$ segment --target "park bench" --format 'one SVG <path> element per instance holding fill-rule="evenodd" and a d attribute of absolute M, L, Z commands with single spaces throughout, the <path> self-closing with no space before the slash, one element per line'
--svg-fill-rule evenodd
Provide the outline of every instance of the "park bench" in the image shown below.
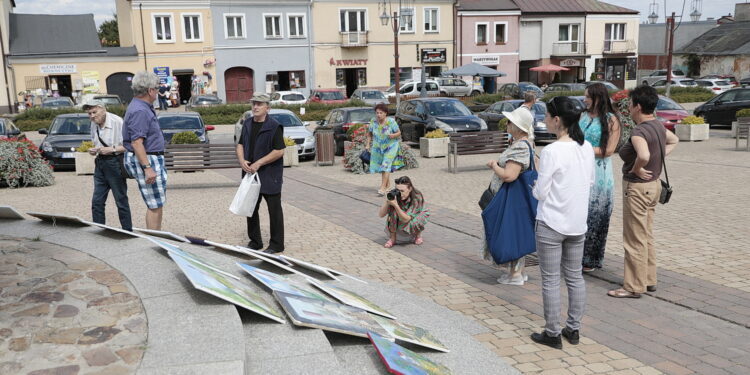
<path fill-rule="evenodd" d="M 497 131 L 480 131 L 478 132 L 463 132 L 449 133 L 448 162 L 448 169 L 453 173 L 458 173 L 458 155 L 464 155 L 489 154 L 500 154 L 509 146 L 509 137 L 508 133 Z"/>
<path fill-rule="evenodd" d="M 236 156 L 234 144 L 168 144 L 165 150 L 165 166 L 168 171 L 194 171 L 208 169 L 233 168 L 239 168 L 239 164 Z"/>

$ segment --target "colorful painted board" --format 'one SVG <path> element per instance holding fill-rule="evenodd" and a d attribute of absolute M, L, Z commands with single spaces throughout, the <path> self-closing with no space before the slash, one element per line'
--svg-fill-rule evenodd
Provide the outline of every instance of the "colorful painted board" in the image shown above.
<path fill-rule="evenodd" d="M 164 231 L 154 230 L 134 227 L 133 230 L 153 236 L 183 242 L 190 243 L 188 242 L 192 242 L 186 238 L 182 236 L 177 235 L 173 233 Z"/>
<path fill-rule="evenodd" d="M 228 272 L 224 270 L 220 267 L 212 262 L 194 254 L 183 250 L 176 246 L 152 237 L 146 237 L 146 238 L 169 252 L 175 253 L 194 262 L 206 267 L 214 270 L 234 279 L 240 280 L 239 277 Z"/>
<path fill-rule="evenodd" d="M 43 221 L 50 222 L 54 225 L 59 224 L 65 225 L 82 226 L 87 226 L 87 225 L 82 218 L 75 216 L 62 215 L 45 213 L 33 212 L 27 212 L 28 215 L 35 217 Z"/>
<path fill-rule="evenodd" d="M 143 235 L 138 233 L 129 231 L 119 228 L 106 225 L 85 220 L 83 220 L 83 222 L 91 226 L 99 227 L 99 228 L 119 233 L 124 234 L 135 237 L 143 238 L 147 237 Z"/>
<path fill-rule="evenodd" d="M 184 236 L 189 242 L 196 245 L 205 246 L 209 246 L 209 244 L 207 244 L 205 239 L 197 237 L 187 235 L 185 236 Z"/>
<path fill-rule="evenodd" d="M 270 289 L 287 293 L 318 299 L 325 301 L 332 301 L 323 294 L 317 292 L 317 290 L 308 284 L 267 271 L 243 263 L 237 262 L 236 264 L 251 276 Z"/>
<path fill-rule="evenodd" d="M 449 350 L 438 340 L 426 330 L 422 328 L 410 325 L 395 320 L 387 319 L 373 314 L 372 318 L 392 336 L 398 340 L 407 342 L 428 348 L 444 352 L 449 352 Z"/>
<path fill-rule="evenodd" d="M 22 214 L 16 210 L 11 206 L 4 205 L 0 205 L 0 219 L 13 220 L 22 220 L 26 219 L 22 216 Z"/>
<path fill-rule="evenodd" d="M 269 304 L 253 291 L 250 286 L 240 281 L 225 277 L 225 275 L 207 267 L 201 265 L 181 256 L 174 252 L 169 252 L 170 256 L 190 281 L 196 289 L 200 290 L 268 318 L 281 323 L 285 323 L 283 316 L 276 308 Z"/>
<path fill-rule="evenodd" d="M 427 358 L 421 355 L 392 342 L 376 333 L 370 332 L 368 335 L 378 354 L 390 373 L 401 375 L 451 375 L 452 373 L 450 369 Z"/>
<path fill-rule="evenodd" d="M 318 273 L 325 275 L 332 279 L 340 281 L 328 268 L 311 263 L 283 255 L 279 255 L 280 258 L 285 259 L 283 260 L 291 265 L 295 265 Z"/>
<path fill-rule="evenodd" d="M 272 259 L 280 263 L 282 263 L 288 266 L 292 266 L 294 265 L 279 255 L 273 254 L 265 253 L 262 251 L 256 250 L 241 246 L 235 246 L 238 248 L 242 251 L 245 251 L 245 253 L 249 252 L 251 253 L 260 255 L 264 257 Z"/>
<path fill-rule="evenodd" d="M 257 253 L 250 251 L 245 251 L 244 248 L 237 246 L 238 250 L 244 254 L 271 264 L 277 267 L 292 273 L 298 274 L 308 279 L 314 279 L 313 277 L 306 274 L 276 261 L 268 257 L 263 253 Z"/>
<path fill-rule="evenodd" d="M 380 315 L 392 319 L 396 319 L 394 316 L 365 298 L 355 293 L 332 284 L 313 280 L 309 280 L 312 284 L 341 302 L 345 304 L 365 310 L 374 314 Z"/>
<path fill-rule="evenodd" d="M 226 250 L 243 254 L 247 254 L 245 252 L 240 250 L 237 246 L 226 244 L 216 242 L 208 240 L 205 240 L 206 244 L 225 250 Z"/>
<path fill-rule="evenodd" d="M 274 291 L 275 296 L 289 317 L 295 325 L 321 329 L 361 337 L 367 337 L 368 331 L 376 332 L 384 337 L 388 337 L 387 333 L 376 323 L 368 313 L 360 309 L 333 302 L 327 302 L 315 299 L 282 292 Z"/>

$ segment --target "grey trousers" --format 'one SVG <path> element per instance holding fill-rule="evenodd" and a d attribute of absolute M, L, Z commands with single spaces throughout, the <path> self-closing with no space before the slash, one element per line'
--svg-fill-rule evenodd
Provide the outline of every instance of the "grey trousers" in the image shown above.
<path fill-rule="evenodd" d="M 568 236 L 558 233 L 541 221 L 536 221 L 536 248 L 538 256 L 542 281 L 542 287 L 545 323 L 545 329 L 549 336 L 559 336 L 561 332 L 560 322 L 561 308 L 560 286 L 561 270 L 568 290 L 568 318 L 565 325 L 573 330 L 579 330 L 581 320 L 585 310 L 585 303 L 586 295 L 585 284 L 582 274 L 582 261 L 584 246 L 585 234 L 574 236 Z"/>

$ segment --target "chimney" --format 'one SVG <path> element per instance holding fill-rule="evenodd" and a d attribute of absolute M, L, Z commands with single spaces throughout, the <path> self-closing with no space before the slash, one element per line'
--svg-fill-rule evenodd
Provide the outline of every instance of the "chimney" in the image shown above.
<path fill-rule="evenodd" d="M 737 3 L 735 6 L 735 10 L 734 21 L 737 22 L 745 22 L 750 21 L 750 3 Z"/>

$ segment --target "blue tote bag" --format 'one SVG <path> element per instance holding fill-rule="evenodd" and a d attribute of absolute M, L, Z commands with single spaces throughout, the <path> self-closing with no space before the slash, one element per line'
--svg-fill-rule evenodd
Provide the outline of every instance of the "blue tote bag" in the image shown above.
<path fill-rule="evenodd" d="M 534 153 L 527 141 L 530 152 L 530 168 L 521 174 L 515 181 L 503 184 L 490 203 L 482 212 L 482 217 L 484 224 L 486 241 L 495 263 L 500 264 L 515 260 L 536 251 L 534 226 L 538 201 L 532 194 L 532 189 L 538 175 L 534 161 Z"/>

